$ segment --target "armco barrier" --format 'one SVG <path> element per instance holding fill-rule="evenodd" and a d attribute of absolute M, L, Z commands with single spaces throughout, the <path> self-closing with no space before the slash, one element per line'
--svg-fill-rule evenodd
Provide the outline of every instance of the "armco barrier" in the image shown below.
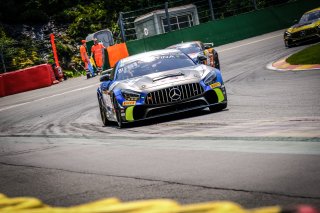
<path fill-rule="evenodd" d="M 304 12 L 320 6 L 320 0 L 298 0 L 296 1 L 259 10 L 223 19 L 212 21 L 188 28 L 146 38 L 127 42 L 127 47 L 130 55 L 152 50 L 161 49 L 180 42 L 185 41 L 199 40 L 205 42 L 214 42 L 215 45 L 220 45 L 232 42 L 278 30 L 286 28 L 292 25 L 294 20 L 299 19 Z"/>
<path fill-rule="evenodd" d="M 11 72 L 7 73 L 1 75 L 0 88 L 1 90 L 1 83 L 3 89 L 1 93 L 0 94 L 2 96 L 10 95 L 31 90 L 49 86 L 52 85 L 53 81 L 52 74 L 52 67 L 48 64 L 42 64 L 44 65 L 40 65 L 32 67 Z"/>

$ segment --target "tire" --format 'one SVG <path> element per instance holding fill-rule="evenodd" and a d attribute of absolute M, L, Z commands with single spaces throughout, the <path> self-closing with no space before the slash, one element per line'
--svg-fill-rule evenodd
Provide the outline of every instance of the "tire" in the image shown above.
<path fill-rule="evenodd" d="M 215 68 L 220 70 L 220 65 L 219 58 L 217 53 L 215 53 L 214 60 L 215 64 Z"/>
<path fill-rule="evenodd" d="M 124 124 L 122 120 L 121 119 L 121 114 L 120 110 L 119 105 L 115 97 L 113 95 L 113 100 L 114 108 L 116 113 L 117 123 L 119 128 L 123 128 L 124 126 Z"/>
<path fill-rule="evenodd" d="M 107 118 L 106 110 L 105 109 L 101 102 L 101 101 L 98 96 L 98 99 L 100 112 L 102 123 L 105 125 L 103 126 L 108 126 L 110 122 L 109 121 Z"/>
<path fill-rule="evenodd" d="M 213 106 L 209 106 L 210 113 L 211 112 L 216 112 L 221 111 L 226 108 L 227 108 L 227 103 L 223 103 L 218 105 Z"/>
<path fill-rule="evenodd" d="M 289 48 L 291 48 L 293 46 L 293 42 L 290 40 L 284 40 L 285 46 Z"/>

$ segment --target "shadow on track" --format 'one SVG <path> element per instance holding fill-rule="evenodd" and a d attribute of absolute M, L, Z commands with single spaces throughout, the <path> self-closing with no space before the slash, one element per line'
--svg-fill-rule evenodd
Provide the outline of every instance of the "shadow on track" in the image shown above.
<path fill-rule="evenodd" d="M 149 126 L 157 124 L 170 122 L 173 121 L 181 120 L 189 118 L 199 117 L 200 120 L 201 118 L 201 116 L 206 116 L 204 115 L 220 113 L 227 111 L 230 109 L 225 109 L 220 111 L 214 112 L 210 112 L 208 108 L 207 108 L 202 110 L 196 109 L 198 110 L 192 110 L 187 112 L 183 112 L 171 115 L 163 116 L 164 117 L 153 118 L 145 120 L 137 121 L 130 123 L 126 123 L 124 127 L 120 128 L 123 129 L 131 129 L 144 126 Z M 112 123 L 114 124 L 111 126 L 107 126 L 110 127 L 119 128 L 116 123 Z"/>

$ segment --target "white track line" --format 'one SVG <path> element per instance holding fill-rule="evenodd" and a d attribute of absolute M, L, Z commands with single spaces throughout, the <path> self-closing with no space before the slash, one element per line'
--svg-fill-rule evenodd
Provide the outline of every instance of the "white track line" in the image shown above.
<path fill-rule="evenodd" d="M 247 43 L 243 44 L 233 47 L 220 50 L 217 52 L 222 52 L 227 51 L 241 47 L 249 45 L 263 41 L 278 37 L 283 36 L 283 34 L 280 34 L 273 36 L 262 39 Z"/>
<path fill-rule="evenodd" d="M 97 83 L 99 84 L 96 84 L 80 88 L 72 90 L 58 94 L 53 95 L 38 99 L 35 100 L 22 103 L 9 106 L 2 108 L 0 108 L 0 112 L 6 110 L 14 108 L 25 105 L 31 103 L 40 101 L 55 97 L 70 93 L 83 90 L 99 85 L 101 83 Z"/>

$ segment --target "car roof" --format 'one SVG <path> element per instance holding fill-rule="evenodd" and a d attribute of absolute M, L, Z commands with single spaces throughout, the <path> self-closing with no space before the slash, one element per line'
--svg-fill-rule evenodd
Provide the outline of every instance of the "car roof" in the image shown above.
<path fill-rule="evenodd" d="M 165 49 L 161 50 L 158 50 L 146 52 L 138 54 L 131 56 L 125 58 L 120 60 L 120 63 L 127 63 L 131 61 L 140 60 L 138 59 L 143 58 L 149 56 L 159 55 L 163 54 L 178 53 L 183 53 L 179 50 L 175 49 Z"/>
<path fill-rule="evenodd" d="M 305 14 L 311 13 L 316 11 L 320 11 L 320 7 L 316 8 L 306 12 Z"/>

